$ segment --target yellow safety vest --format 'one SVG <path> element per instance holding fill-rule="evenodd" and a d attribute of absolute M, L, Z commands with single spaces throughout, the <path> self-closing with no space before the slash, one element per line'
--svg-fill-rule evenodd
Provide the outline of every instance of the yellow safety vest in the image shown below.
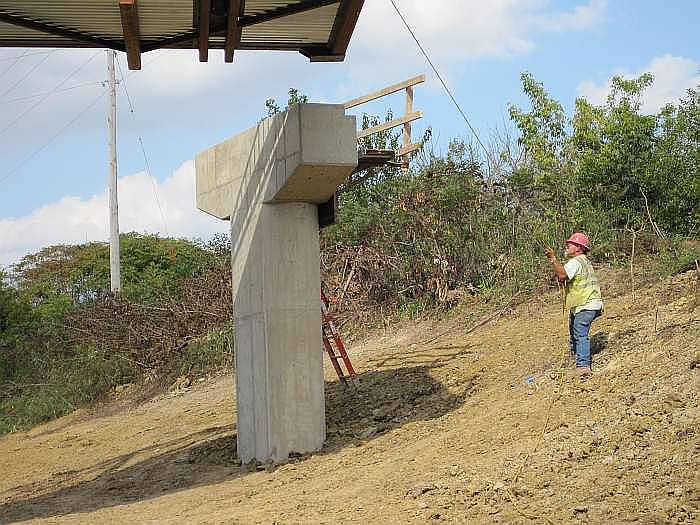
<path fill-rule="evenodd" d="M 584 254 L 573 257 L 581 264 L 581 270 L 575 275 L 573 279 L 566 281 L 566 309 L 570 311 L 589 302 L 590 300 L 602 298 L 597 278 L 591 264 Z"/>

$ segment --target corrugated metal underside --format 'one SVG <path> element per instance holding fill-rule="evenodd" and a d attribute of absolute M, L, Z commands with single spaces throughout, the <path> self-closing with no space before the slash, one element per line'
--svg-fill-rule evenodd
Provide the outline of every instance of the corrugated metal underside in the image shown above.
<path fill-rule="evenodd" d="M 119 44 L 124 45 L 118 0 L 0 0 L 0 13 L 15 16 Z M 241 36 L 241 48 L 264 48 L 268 42 L 272 49 L 328 43 L 338 11 L 339 3 L 334 3 L 326 6 L 244 27 Z M 141 45 L 147 46 L 181 35 L 189 35 L 193 38 L 175 42 L 163 42 L 163 47 L 190 48 L 197 45 L 195 21 L 197 17 L 194 0 L 137 0 Z M 56 35 L 0 21 L 0 46 L 53 47 L 104 47 L 91 42 L 80 41 L 69 37 Z M 243 15 L 247 17 L 261 14 L 303 2 L 284 0 L 246 0 Z M 222 32 L 210 34 L 210 48 L 224 48 L 225 36 Z"/>

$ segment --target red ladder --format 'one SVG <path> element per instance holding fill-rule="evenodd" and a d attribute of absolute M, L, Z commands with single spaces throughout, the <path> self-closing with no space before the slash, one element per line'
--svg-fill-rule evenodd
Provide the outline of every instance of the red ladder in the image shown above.
<path fill-rule="evenodd" d="M 350 385 L 356 386 L 356 379 L 357 375 L 347 354 L 345 346 L 335 325 L 333 318 L 328 310 L 329 302 L 322 288 L 321 290 L 322 337 L 324 348 L 341 382 L 347 386 Z M 339 360 L 342 359 L 347 373 L 343 371 Z"/>

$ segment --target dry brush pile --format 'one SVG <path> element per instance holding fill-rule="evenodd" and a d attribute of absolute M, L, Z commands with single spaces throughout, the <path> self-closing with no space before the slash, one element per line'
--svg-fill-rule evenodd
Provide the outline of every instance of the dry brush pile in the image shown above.
<path fill-rule="evenodd" d="M 100 346 L 129 357 L 136 364 L 145 369 L 166 369 L 190 343 L 206 336 L 211 330 L 229 325 L 232 317 L 230 265 L 219 263 L 198 276 L 185 279 L 181 282 L 177 292 L 162 292 L 153 304 L 144 304 L 132 301 L 122 296 L 107 295 L 104 299 L 67 314 L 65 325 L 68 346 Z"/>

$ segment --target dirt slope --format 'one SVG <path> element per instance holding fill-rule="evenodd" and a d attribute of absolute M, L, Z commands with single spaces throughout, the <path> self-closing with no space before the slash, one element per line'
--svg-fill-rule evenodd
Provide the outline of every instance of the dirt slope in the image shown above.
<path fill-rule="evenodd" d="M 344 390 L 327 371 L 328 442 L 320 453 L 279 466 L 247 472 L 235 462 L 235 404 L 231 377 L 200 383 L 136 407 L 101 415 L 77 413 L 27 432 L 0 439 L 0 523 L 27 520 L 36 523 L 195 523 L 275 524 L 324 523 L 531 523 L 524 515 L 539 516 L 537 523 L 697 523 L 700 518 L 700 467 L 699 388 L 700 307 L 691 311 L 695 275 L 691 272 L 639 289 L 636 294 L 615 292 L 610 273 L 600 276 L 608 291 L 607 314 L 593 325 L 600 352 L 594 358 L 595 375 L 585 382 L 555 373 L 564 347 L 556 294 L 526 303 L 466 335 L 466 323 L 453 317 L 454 331 L 424 344 L 451 325 L 426 322 L 381 334 L 350 349 L 362 383 L 356 394 Z M 549 414 L 547 429 L 516 482 L 511 483 L 525 456 L 536 444 Z M 519 513 L 509 498 L 511 484 Z"/>

